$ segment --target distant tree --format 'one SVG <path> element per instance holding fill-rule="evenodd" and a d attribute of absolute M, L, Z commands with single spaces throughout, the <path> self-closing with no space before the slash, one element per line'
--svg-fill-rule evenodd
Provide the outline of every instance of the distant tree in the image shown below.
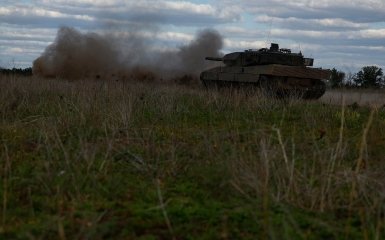
<path fill-rule="evenodd" d="M 343 81 L 345 77 L 345 73 L 341 71 L 336 70 L 338 69 L 333 68 L 331 72 L 331 76 L 330 81 L 332 89 L 333 88 L 338 88 L 343 86 Z"/>
<path fill-rule="evenodd" d="M 362 87 L 366 88 L 371 87 L 380 87 L 384 85 L 384 82 L 383 73 L 382 69 L 376 66 L 365 66 L 355 75 L 354 79 L 353 79 L 356 85 Z"/>
<path fill-rule="evenodd" d="M 32 69 L 31 67 L 23 69 L 21 68 L 15 68 L 9 69 L 1 68 L 0 66 L 0 74 L 10 75 L 14 75 L 31 76 L 32 74 Z"/>
<path fill-rule="evenodd" d="M 354 73 L 348 72 L 345 76 L 344 86 L 348 88 L 352 88 L 357 87 L 356 82 L 355 84 L 354 80 L 356 76 L 356 73 Z"/>

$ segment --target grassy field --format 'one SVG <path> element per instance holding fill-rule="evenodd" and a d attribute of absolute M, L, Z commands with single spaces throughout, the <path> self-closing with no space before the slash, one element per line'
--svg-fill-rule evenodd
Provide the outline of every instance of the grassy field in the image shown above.
<path fill-rule="evenodd" d="M 200 86 L 181 86 L 168 84 L 103 81 L 81 81 L 49 80 L 34 78 L 19 78 L 10 76 L 0 78 L 0 153 L 1 239 L 385 239 L 385 208 L 385 109 L 364 107 L 331 105 L 318 101 L 305 102 L 293 99 L 284 101 L 267 99 L 259 95 L 247 96 L 241 92 L 208 92 Z"/>
<path fill-rule="evenodd" d="M 361 106 L 381 108 L 379 107 L 385 107 L 385 93 L 384 89 L 330 89 L 321 97 L 320 101 L 328 104 L 341 105 L 342 99 L 348 105 L 357 104 Z"/>

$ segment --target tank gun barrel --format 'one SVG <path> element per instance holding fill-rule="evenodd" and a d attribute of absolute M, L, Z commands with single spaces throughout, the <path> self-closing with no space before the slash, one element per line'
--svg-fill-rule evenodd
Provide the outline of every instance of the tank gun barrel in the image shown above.
<path fill-rule="evenodd" d="M 204 59 L 208 60 L 213 61 L 223 61 L 223 58 L 219 57 L 207 57 Z"/>

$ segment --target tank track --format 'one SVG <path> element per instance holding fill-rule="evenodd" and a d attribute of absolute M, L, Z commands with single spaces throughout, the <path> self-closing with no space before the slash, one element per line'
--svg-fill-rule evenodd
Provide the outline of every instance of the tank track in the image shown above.
<path fill-rule="evenodd" d="M 203 85 L 208 89 L 223 89 L 227 88 L 240 89 L 245 89 L 249 91 L 254 91 L 258 89 L 262 90 L 265 94 L 272 97 L 281 98 L 287 98 L 292 97 L 305 99 L 310 100 L 317 99 L 321 97 L 325 93 L 326 89 L 326 84 L 320 80 L 317 80 L 313 86 L 301 87 L 296 86 L 295 88 L 291 87 L 290 88 L 286 87 L 279 86 L 279 80 L 273 79 L 267 79 L 266 81 L 250 82 L 227 81 L 202 79 Z"/>

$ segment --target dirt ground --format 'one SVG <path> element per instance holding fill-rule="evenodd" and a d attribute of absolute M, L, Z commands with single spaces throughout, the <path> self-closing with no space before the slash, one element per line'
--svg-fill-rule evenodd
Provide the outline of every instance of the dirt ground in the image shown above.
<path fill-rule="evenodd" d="M 323 96 L 319 100 L 324 103 L 341 105 L 344 101 L 346 105 L 357 104 L 361 106 L 380 107 L 385 106 L 385 90 L 370 90 L 364 89 L 366 90 L 346 89 L 342 89 L 340 90 L 327 90 Z"/>

